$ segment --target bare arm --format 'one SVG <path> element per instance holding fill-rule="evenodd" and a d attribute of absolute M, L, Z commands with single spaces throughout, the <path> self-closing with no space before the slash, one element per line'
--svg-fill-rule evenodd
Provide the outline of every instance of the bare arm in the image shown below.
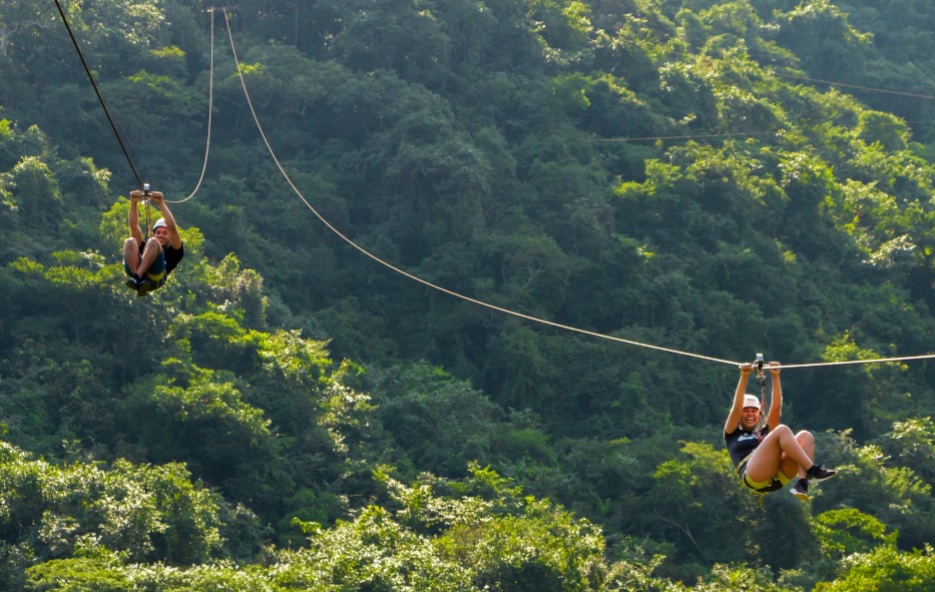
<path fill-rule="evenodd" d="M 771 386 L 771 397 L 769 413 L 766 422 L 771 431 L 780 425 L 782 402 L 782 392 L 780 378 L 780 374 L 781 366 L 779 362 L 771 361 L 769 366 L 769 370 L 772 379 Z"/>
<path fill-rule="evenodd" d="M 167 230 L 169 234 L 170 242 L 171 246 L 175 249 L 181 248 L 182 244 L 181 236 L 173 216 L 166 202 L 162 193 L 156 191 L 151 193 L 151 199 L 160 210 L 165 221 Z"/>
<path fill-rule="evenodd" d="M 744 397 L 749 376 L 752 370 L 752 364 L 745 363 L 740 366 L 740 375 L 735 392 L 732 407 L 726 420 L 724 430 L 726 434 L 731 434 L 738 428 L 743 410 Z"/>
<path fill-rule="evenodd" d="M 139 212 L 138 205 L 143 196 L 142 192 L 138 190 L 130 191 L 130 206 L 128 216 L 128 223 L 130 235 L 136 240 L 138 244 L 141 244 L 143 239 L 139 224 Z"/>

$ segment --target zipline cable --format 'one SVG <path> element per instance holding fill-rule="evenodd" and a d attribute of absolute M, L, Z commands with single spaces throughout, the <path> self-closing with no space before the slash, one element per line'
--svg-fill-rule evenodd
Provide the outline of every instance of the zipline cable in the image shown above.
<path fill-rule="evenodd" d="M 215 67 L 214 54 L 215 39 L 214 8 L 210 8 L 206 11 L 210 13 L 210 56 L 209 79 L 208 113 L 207 128 L 207 134 L 205 152 L 202 169 L 199 178 L 193 191 L 188 196 L 183 199 L 177 200 L 164 200 L 168 203 L 176 204 L 183 203 L 191 199 L 199 190 L 205 176 L 208 162 L 211 142 L 213 109 L 213 92 Z"/>
<path fill-rule="evenodd" d="M 894 95 L 931 100 L 935 100 L 935 95 L 929 95 L 899 91 L 890 90 L 872 87 L 811 78 L 806 76 L 788 74 L 773 72 L 778 76 L 793 79 L 797 79 L 811 82 L 861 90 Z"/>
<path fill-rule="evenodd" d="M 826 362 L 807 363 L 795 364 L 783 364 L 782 369 L 787 369 L 808 368 L 847 365 L 867 364 L 876 363 L 891 363 L 907 361 L 930 359 L 935 359 L 935 353 L 919 355 L 885 358 L 880 358 L 861 360 L 853 360 Z"/>
<path fill-rule="evenodd" d="M 608 143 L 638 141 L 648 141 L 671 140 L 720 138 L 741 137 L 763 135 L 773 135 L 783 130 L 777 130 L 775 131 L 743 132 L 713 133 L 715 134 L 695 134 L 664 136 L 630 137 L 622 137 L 600 138 L 593 139 L 591 143 Z"/>
<path fill-rule="evenodd" d="M 603 143 L 672 140 L 684 140 L 718 138 L 741 137 L 747 136 L 766 135 L 778 133 L 783 130 L 776 131 L 746 132 L 735 132 L 715 134 L 694 134 L 662 136 L 598 138 L 591 141 L 594 143 Z M 865 91 L 930 100 L 935 100 L 935 95 L 930 95 L 885 89 L 813 78 L 805 76 L 773 72 L 777 76 L 838 87 L 851 88 Z M 934 120 L 919 120 L 917 121 L 905 121 L 907 125 L 933 123 Z"/>
<path fill-rule="evenodd" d="M 259 133 L 275 165 L 293 191 L 312 213 L 333 233 L 346 243 L 368 258 L 398 274 L 427 287 L 461 300 L 505 314 L 558 329 L 644 348 L 727 365 L 740 366 L 737 362 L 636 341 L 591 331 L 550 321 L 508 309 L 458 293 L 432 283 L 397 267 L 373 254 L 350 239 L 335 227 L 315 209 L 296 186 L 278 159 L 264 131 L 254 108 L 239 62 L 227 12 L 224 8 L 225 22 L 235 65 L 248 106 Z M 859 360 L 794 364 L 783 364 L 783 369 L 789 369 L 877 363 L 888 363 L 914 360 L 935 359 L 935 353 L 921 355 Z"/>
<path fill-rule="evenodd" d="M 142 190 L 143 184 L 142 179 L 138 173 L 113 120 L 86 61 L 81 50 L 76 38 L 73 33 L 71 27 L 59 0 L 55 0 L 56 5 L 87 76 L 90 81 L 113 132 L 136 179 L 138 185 Z"/>
<path fill-rule="evenodd" d="M 276 166 L 293 191 L 312 213 L 333 233 L 350 246 L 377 263 L 409 279 L 432 289 L 462 300 L 505 314 L 552 327 L 593 337 L 683 356 L 735 366 L 740 364 L 737 362 L 620 338 L 554 322 L 521 313 L 466 296 L 432 283 L 397 267 L 385 261 L 354 242 L 335 227 L 314 208 L 295 185 L 276 156 L 274 151 L 264 132 L 252 103 L 240 66 L 226 8 L 224 15 L 236 69 L 240 79 L 247 103 L 261 137 Z"/>
<path fill-rule="evenodd" d="M 278 159 L 263 129 L 255 110 L 241 70 L 226 8 L 222 8 L 235 65 L 248 106 L 261 137 L 274 163 L 288 184 L 310 211 L 331 231 L 350 246 L 375 262 L 415 282 L 458 299 L 508 315 L 567 331 L 653 350 L 729 365 L 738 366 L 737 362 L 626 339 L 570 326 L 514 311 L 455 292 L 427 281 L 387 262 L 360 246 L 341 232 L 317 211 L 295 185 Z M 57 8 L 83 66 L 126 159 L 141 189 L 143 184 L 94 79 L 59 1 L 55 0 Z M 198 190 L 204 178 L 210 147 L 213 98 L 214 58 L 214 9 L 209 9 L 211 16 L 211 36 L 208 133 L 205 158 L 200 177 L 194 191 L 187 198 L 169 203 L 181 203 L 192 198 Z M 788 369 L 876 363 L 887 363 L 912 360 L 934 359 L 935 353 L 914 356 L 783 365 L 784 369 Z M 840 84 L 869 90 L 934 99 L 935 97 Z M 836 84 L 831 82 L 805 78 L 810 81 Z"/>

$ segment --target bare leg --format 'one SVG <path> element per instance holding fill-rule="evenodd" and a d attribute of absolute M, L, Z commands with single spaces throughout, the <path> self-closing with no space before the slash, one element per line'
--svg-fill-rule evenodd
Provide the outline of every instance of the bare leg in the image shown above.
<path fill-rule="evenodd" d="M 791 458 L 784 452 L 780 464 L 780 469 L 785 475 L 791 479 L 797 475 L 800 478 L 806 478 L 806 468 Z M 814 459 L 815 444 L 813 435 L 807 431 L 800 431 L 794 437 L 809 458 Z"/>
<path fill-rule="evenodd" d="M 786 463 L 783 472 L 787 475 L 793 474 L 809 469 L 813 464 L 811 457 L 788 426 L 780 425 L 766 436 L 751 456 L 747 464 L 746 471 L 750 478 L 755 481 L 766 481 L 776 474 L 782 463 Z"/>
<path fill-rule="evenodd" d="M 150 238 L 146 243 L 141 259 L 139 263 L 138 275 L 142 276 L 154 262 L 161 249 L 161 246 L 155 238 Z"/>
<path fill-rule="evenodd" d="M 138 242 L 132 237 L 125 240 L 124 247 L 124 259 L 131 273 L 137 275 L 140 267 L 140 256 Z"/>

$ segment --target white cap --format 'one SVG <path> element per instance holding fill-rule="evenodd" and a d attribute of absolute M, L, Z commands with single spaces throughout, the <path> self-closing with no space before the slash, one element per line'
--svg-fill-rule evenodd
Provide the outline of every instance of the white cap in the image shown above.
<path fill-rule="evenodd" d="M 758 398 L 754 395 L 746 394 L 744 397 L 743 408 L 753 407 L 759 410 L 760 408 L 760 403 Z"/>
<path fill-rule="evenodd" d="M 152 228 L 153 233 L 156 229 L 160 227 L 166 227 L 167 225 L 164 218 L 159 218 L 154 224 Z"/>

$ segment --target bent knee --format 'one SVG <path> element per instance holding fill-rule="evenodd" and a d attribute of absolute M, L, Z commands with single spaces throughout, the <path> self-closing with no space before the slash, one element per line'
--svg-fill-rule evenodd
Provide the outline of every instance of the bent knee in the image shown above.
<path fill-rule="evenodd" d="M 786 434 L 792 434 L 792 430 L 786 424 L 781 424 L 775 427 L 777 428 L 771 430 L 771 433 Z"/>
<path fill-rule="evenodd" d="M 151 250 L 157 252 L 161 251 L 162 247 L 158 240 L 154 237 L 150 237 L 145 243 L 145 250 Z"/>
<path fill-rule="evenodd" d="M 803 442 L 814 442 L 814 437 L 811 431 L 803 430 L 798 432 L 795 436 L 798 441 Z"/>

